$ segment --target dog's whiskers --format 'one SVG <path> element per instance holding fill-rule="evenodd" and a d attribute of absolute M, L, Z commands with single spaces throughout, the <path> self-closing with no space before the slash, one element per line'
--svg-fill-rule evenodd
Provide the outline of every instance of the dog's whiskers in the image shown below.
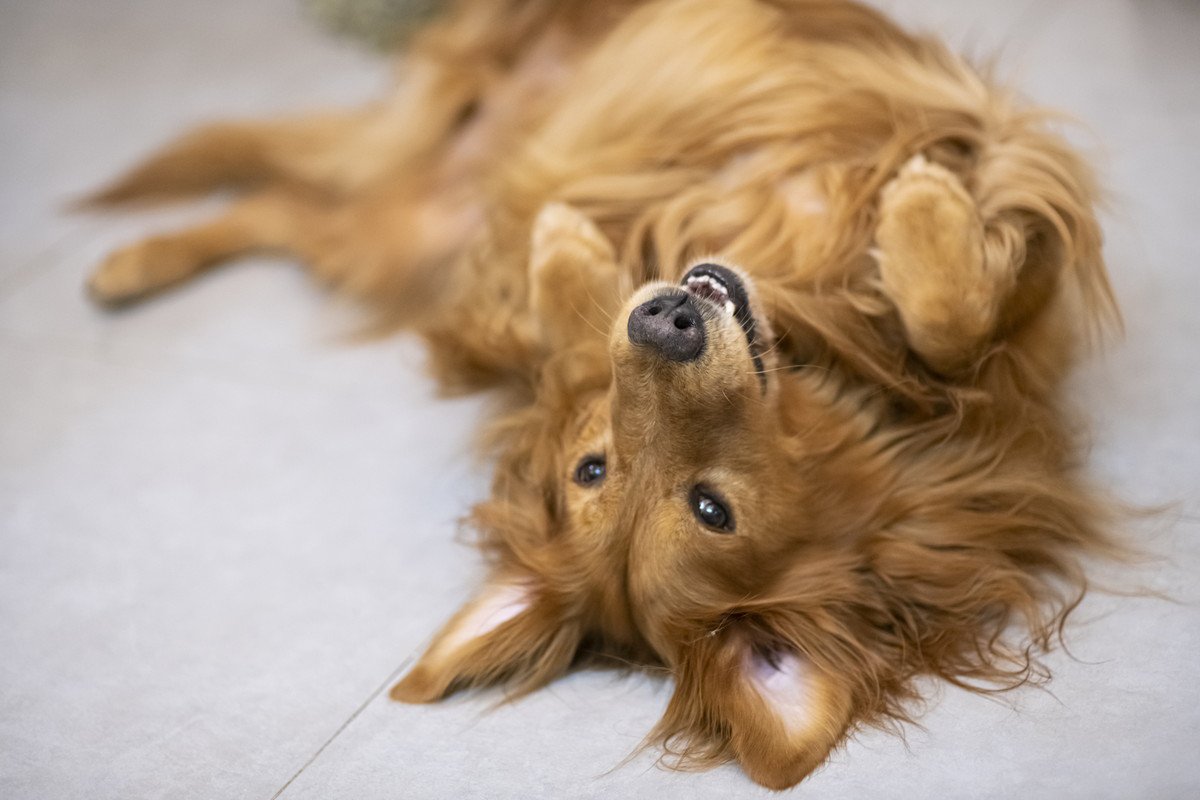
<path fill-rule="evenodd" d="M 612 323 L 614 318 L 614 314 L 598 301 L 592 292 L 590 287 L 585 287 L 585 291 L 589 299 L 608 323 Z"/>
<path fill-rule="evenodd" d="M 572 305 L 572 311 L 580 317 L 585 323 L 589 327 L 599 335 L 606 338 L 609 334 L 607 332 L 597 327 L 579 307 L 573 304 Z"/>
<path fill-rule="evenodd" d="M 813 369 L 814 370 L 820 370 L 826 372 L 834 372 L 831 368 L 820 365 L 808 363 L 799 363 L 795 364 L 789 364 L 765 369 L 760 372 L 756 371 L 748 371 L 748 374 L 761 374 L 784 371 L 796 371 Z"/>

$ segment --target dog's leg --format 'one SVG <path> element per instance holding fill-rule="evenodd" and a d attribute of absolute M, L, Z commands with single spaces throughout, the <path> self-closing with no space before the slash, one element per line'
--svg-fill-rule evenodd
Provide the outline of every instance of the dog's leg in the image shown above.
<path fill-rule="evenodd" d="M 93 274 L 87 288 L 95 301 L 111 307 L 136 301 L 181 282 L 219 263 L 254 252 L 272 252 L 299 259 L 318 280 L 399 315 L 398 323 L 429 307 L 439 293 L 437 265 L 446 263 L 475 232 L 480 216 L 476 205 L 454 197 L 444 198 L 436 190 L 425 193 L 396 192 L 345 203 L 330 203 L 309 192 L 279 188 L 258 192 L 234 203 L 228 210 L 211 221 L 174 233 L 152 237 L 114 252 Z"/>
<path fill-rule="evenodd" d="M 930 367 L 949 374 L 968 365 L 995 331 L 1003 303 L 1015 284 L 1017 265 L 985 258 L 985 229 L 974 201 L 952 172 L 917 155 L 882 192 L 876 242 L 882 287 L 897 308 L 911 347 Z"/>
<path fill-rule="evenodd" d="M 233 257 L 260 250 L 294 251 L 299 238 L 298 231 L 317 223 L 311 208 L 294 196 L 281 192 L 265 192 L 239 201 L 215 219 L 188 229 L 149 238 L 115 252 L 106 259 L 90 278 L 87 289 L 94 300 L 104 305 L 115 306 L 137 300 L 183 281 L 206 269 Z"/>
<path fill-rule="evenodd" d="M 561 203 L 551 203 L 541 210 L 533 226 L 530 265 L 530 307 L 544 342 L 551 347 L 562 346 L 596 337 L 607 339 L 614 315 L 630 289 L 628 276 L 623 275 L 618 266 L 613 246 L 590 220 L 577 210 Z"/>
<path fill-rule="evenodd" d="M 385 177 L 403 181 L 411 170 L 424 170 L 446 150 L 458 118 L 479 92 L 479 77 L 469 71 L 422 61 L 409 66 L 408 78 L 388 101 L 362 110 L 308 115 L 290 119 L 259 121 L 232 121 L 206 125 L 183 135 L 112 183 L 80 201 L 82 207 L 184 199 L 226 188 L 239 189 L 275 184 L 296 185 L 338 196 L 370 186 Z"/>
<path fill-rule="evenodd" d="M 341 181 L 338 153 L 370 122 L 370 113 L 357 111 L 340 114 L 326 114 L 271 121 L 230 121 L 206 125 L 184 134 L 108 185 L 81 200 L 82 207 L 101 207 L 133 202 L 150 203 L 194 197 L 225 188 L 239 189 L 281 182 L 333 188 Z"/>

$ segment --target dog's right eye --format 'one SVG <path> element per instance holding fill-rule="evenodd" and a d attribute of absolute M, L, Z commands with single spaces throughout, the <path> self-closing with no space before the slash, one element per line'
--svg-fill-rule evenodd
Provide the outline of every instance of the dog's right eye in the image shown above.
<path fill-rule="evenodd" d="M 606 474 L 606 463 L 604 457 L 600 456 L 590 455 L 583 458 L 575 469 L 574 479 L 576 483 L 582 486 L 588 486 L 596 484 L 603 480 Z"/>
<path fill-rule="evenodd" d="M 693 513 L 704 526 L 718 533 L 731 533 L 734 529 L 734 523 L 733 516 L 723 501 L 714 493 L 701 486 L 697 486 L 692 489 L 690 500 Z"/>

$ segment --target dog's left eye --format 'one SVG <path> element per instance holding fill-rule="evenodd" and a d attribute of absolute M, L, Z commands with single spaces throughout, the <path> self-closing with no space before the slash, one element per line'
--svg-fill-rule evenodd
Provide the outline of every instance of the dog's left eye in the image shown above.
<path fill-rule="evenodd" d="M 606 462 L 603 456 L 590 455 L 583 458 L 576 467 L 574 477 L 575 482 L 582 486 L 589 486 L 599 483 L 606 476 Z"/>
<path fill-rule="evenodd" d="M 724 503 L 713 494 L 701 486 L 693 487 L 690 500 L 693 512 L 696 517 L 703 525 L 717 532 L 728 533 L 734 531 L 734 522 L 732 514 Z"/>

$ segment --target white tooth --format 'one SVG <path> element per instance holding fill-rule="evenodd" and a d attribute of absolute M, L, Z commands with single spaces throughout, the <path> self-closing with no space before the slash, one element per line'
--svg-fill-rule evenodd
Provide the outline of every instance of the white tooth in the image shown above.
<path fill-rule="evenodd" d="M 725 303 L 725 310 L 728 315 L 732 316 L 735 311 L 735 304 L 731 301 L 727 300 Z"/>
<path fill-rule="evenodd" d="M 699 290 L 702 286 L 708 295 L 708 299 L 715 303 L 724 302 L 727 313 L 732 314 L 733 305 L 729 298 L 730 293 L 728 287 L 710 275 L 694 275 L 686 279 L 686 287 Z"/>

